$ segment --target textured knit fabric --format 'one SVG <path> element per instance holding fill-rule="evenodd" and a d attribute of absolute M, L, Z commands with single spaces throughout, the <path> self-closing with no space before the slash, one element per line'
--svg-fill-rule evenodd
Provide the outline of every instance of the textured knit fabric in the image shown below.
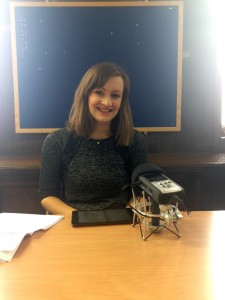
<path fill-rule="evenodd" d="M 44 142 L 42 152 L 42 157 L 39 186 L 38 194 L 40 199 L 50 196 L 56 196 L 71 206 L 77 209 L 92 209 L 121 208 L 126 206 L 128 195 L 122 198 L 122 191 L 124 187 L 130 183 L 133 170 L 139 165 L 147 162 L 148 158 L 147 146 L 143 134 L 135 130 L 134 141 L 129 147 L 120 147 L 116 146 L 113 138 L 110 138 L 101 140 L 85 139 L 77 136 L 65 128 L 63 128 L 48 135 Z"/>

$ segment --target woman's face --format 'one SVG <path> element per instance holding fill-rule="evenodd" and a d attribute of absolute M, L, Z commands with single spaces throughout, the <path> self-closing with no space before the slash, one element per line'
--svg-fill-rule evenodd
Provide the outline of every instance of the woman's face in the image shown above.
<path fill-rule="evenodd" d="M 89 95 L 88 101 L 88 105 L 90 113 L 94 119 L 98 123 L 110 123 L 115 117 L 119 111 L 122 100 L 123 93 L 124 87 L 124 83 L 122 77 L 116 76 L 111 78 L 107 81 L 103 87 L 94 89 Z"/>

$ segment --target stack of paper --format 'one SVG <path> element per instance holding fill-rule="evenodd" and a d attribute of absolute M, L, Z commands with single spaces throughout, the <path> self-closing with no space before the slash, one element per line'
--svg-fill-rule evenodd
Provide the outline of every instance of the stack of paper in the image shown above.
<path fill-rule="evenodd" d="M 1 213 L 0 216 L 0 261 L 11 261 L 15 253 L 23 239 L 27 235 L 32 235 L 35 231 L 40 230 L 45 230 L 51 227 L 61 220 L 64 216 L 48 215 L 27 214 L 11 213 Z"/>

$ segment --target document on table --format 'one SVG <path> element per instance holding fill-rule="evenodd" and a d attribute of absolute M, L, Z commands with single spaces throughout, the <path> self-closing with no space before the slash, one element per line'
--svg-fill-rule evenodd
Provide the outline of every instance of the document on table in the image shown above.
<path fill-rule="evenodd" d="M 11 260 L 16 252 L 23 239 L 27 235 L 32 235 L 35 231 L 42 230 L 46 230 L 54 225 L 60 221 L 64 216 L 48 215 L 29 214 L 11 213 L 0 213 L 0 261 L 11 261 Z"/>

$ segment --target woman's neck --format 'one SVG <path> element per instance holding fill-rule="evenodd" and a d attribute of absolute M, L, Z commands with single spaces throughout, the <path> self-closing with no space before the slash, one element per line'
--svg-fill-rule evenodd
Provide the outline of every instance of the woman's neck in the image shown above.
<path fill-rule="evenodd" d="M 101 123 L 101 126 L 98 126 L 96 125 L 93 131 L 90 136 L 90 138 L 95 139 L 105 139 L 111 137 L 111 132 L 110 127 L 107 123 L 107 126 L 103 126 Z"/>

